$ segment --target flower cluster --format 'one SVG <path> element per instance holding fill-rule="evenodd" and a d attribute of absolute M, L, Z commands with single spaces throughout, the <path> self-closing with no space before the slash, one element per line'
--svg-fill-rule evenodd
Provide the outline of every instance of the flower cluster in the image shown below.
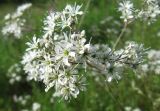
<path fill-rule="evenodd" d="M 142 58 L 146 55 L 146 51 L 149 49 L 144 49 L 144 48 L 143 44 L 139 45 L 137 43 L 133 42 L 126 42 L 126 46 L 124 51 L 123 49 L 122 52 L 121 56 L 122 54 L 121 58 L 125 58 L 121 60 L 123 60 L 123 63 L 127 64 L 132 67 L 135 68 L 136 68 L 137 65 L 142 63 L 144 59 Z"/>
<path fill-rule="evenodd" d="M 95 65 L 100 66 L 99 69 L 104 76 L 105 76 L 107 81 L 110 82 L 113 80 L 115 80 L 117 81 L 122 78 L 124 70 L 127 66 L 132 67 L 130 68 L 136 69 L 139 64 L 143 63 L 144 59 L 143 58 L 146 54 L 147 49 L 144 49 L 143 44 L 139 45 L 136 43 L 132 41 L 133 42 L 129 41 L 124 44 L 126 44 L 124 49 L 121 49 L 113 52 L 107 45 L 96 45 L 96 46 L 98 50 L 95 50 L 95 52 L 96 52 L 94 56 L 98 58 L 94 58 L 94 62 L 92 62 L 92 66 L 97 66 Z M 99 80 L 99 75 L 94 69 L 93 75 Z M 95 67 L 97 68 L 99 67 Z M 96 61 L 98 62 L 95 62 Z"/>
<path fill-rule="evenodd" d="M 134 8 L 133 4 L 130 0 L 126 0 L 124 1 L 119 3 L 119 10 L 122 14 L 121 18 L 124 19 L 124 22 L 128 22 L 134 19 L 138 19 L 139 18 L 143 20 L 148 21 L 148 25 L 149 24 L 152 22 L 156 21 L 156 19 L 160 14 L 160 7 L 158 1 L 159 0 L 144 0 L 142 4 L 142 9 L 135 9 L 135 6 Z"/>
<path fill-rule="evenodd" d="M 29 103 L 30 105 L 31 101 L 31 96 L 29 95 L 23 95 L 19 96 L 15 95 L 13 97 L 13 101 L 18 104 L 21 105 L 22 108 L 24 108 L 24 109 L 21 109 L 21 111 L 41 111 L 41 104 L 37 102 L 33 102 L 31 108 L 30 109 L 26 108 L 28 109 L 25 108 L 27 105 L 27 108 Z"/>
<path fill-rule="evenodd" d="M 79 16 L 83 14 L 83 11 L 80 11 L 81 6 L 75 4 L 74 6 L 68 5 L 66 7 L 63 11 L 59 12 L 50 12 L 44 21 L 44 33 L 40 39 L 34 36 L 32 42 L 27 42 L 28 47 L 23 57 L 22 63 L 25 71 L 28 75 L 28 80 L 42 81 L 46 86 L 45 91 L 47 91 L 54 86 L 55 91 L 54 96 L 62 97 L 63 99 L 67 100 L 72 97 L 76 98 L 80 92 L 85 90 L 86 83 L 85 82 L 86 80 L 83 69 L 86 71 L 89 70 L 94 70 L 100 73 L 108 74 L 109 71 L 112 71 L 112 67 L 121 67 L 122 65 L 134 67 L 134 68 L 138 65 L 143 61 L 142 57 L 145 51 L 142 45 L 137 44 L 132 42 L 128 43 L 124 49 L 116 51 L 112 50 L 108 45 L 103 44 L 99 45 L 99 44 L 92 45 L 90 40 L 88 43 L 85 37 L 85 30 L 77 31 L 77 25 Z"/>
<path fill-rule="evenodd" d="M 159 16 L 160 14 L 160 8 L 158 0 L 145 0 L 145 5 L 143 9 L 139 11 L 138 16 L 139 17 L 146 21 L 150 21 L 147 23 L 151 24 L 149 23 L 156 21 L 157 16 Z"/>
<path fill-rule="evenodd" d="M 52 12 L 48 15 L 44 21 L 44 34 L 42 38 L 38 39 L 35 37 L 33 37 L 33 41 L 30 43 L 28 42 L 27 44 L 29 47 L 23 58 L 22 64 L 25 64 L 24 69 L 29 76 L 28 77 L 31 81 L 32 79 L 37 80 L 35 81 L 40 80 L 44 82 L 46 86 L 46 91 L 47 91 L 52 87 L 54 86 L 56 91 L 55 92 L 55 96 L 61 96 L 65 98 L 63 99 L 68 99 L 72 96 L 76 98 L 79 93 L 79 90 L 84 90 L 85 88 L 84 89 L 85 84 L 83 83 L 85 80 L 82 73 L 80 76 L 77 69 L 76 71 L 74 67 L 75 67 L 79 66 L 77 65 L 83 63 L 84 60 L 81 59 L 85 52 L 87 52 L 88 48 L 89 48 L 89 44 L 85 44 L 86 40 L 84 37 L 85 35 L 85 31 L 79 32 L 72 32 L 73 28 L 73 25 L 77 23 L 77 18 L 78 16 L 83 14 L 83 12 L 78 10 L 82 7 L 76 5 L 72 7 L 71 5 L 67 5 L 65 9 L 61 12 Z"/>
<path fill-rule="evenodd" d="M 140 66 L 140 70 L 142 71 L 142 74 L 145 74 L 149 72 L 154 72 L 156 74 L 160 74 L 160 51 L 158 50 L 152 50 L 154 49 L 150 50 L 146 53 L 148 53 L 146 64 L 145 62 L 144 64 Z"/>
<path fill-rule="evenodd" d="M 22 79 L 22 75 L 21 77 L 20 73 L 22 70 L 20 66 L 20 64 L 15 64 L 11 66 L 8 70 L 8 74 L 7 75 L 9 79 L 9 83 L 12 84 L 14 84 L 16 82 L 20 82 Z"/>
<path fill-rule="evenodd" d="M 7 36 L 12 35 L 16 38 L 18 38 L 18 39 L 22 36 L 22 32 L 24 24 L 26 20 L 21 18 L 25 10 L 31 7 L 32 5 L 31 3 L 27 3 L 25 4 L 24 4 L 18 7 L 16 11 L 17 12 L 15 12 L 11 14 L 7 14 L 4 19 L 5 21 L 5 25 L 2 30 L 2 34 Z"/>
<path fill-rule="evenodd" d="M 13 101 L 16 103 L 21 104 L 19 105 L 25 106 L 31 97 L 30 95 L 19 96 L 15 95 L 13 97 Z"/>
<path fill-rule="evenodd" d="M 56 32 L 58 28 L 58 30 L 62 30 L 66 28 L 70 28 L 71 30 L 73 24 L 74 25 L 77 21 L 78 23 L 77 19 L 77 16 L 80 15 L 84 14 L 82 13 L 84 12 L 80 11 L 80 8 L 83 7 L 78 5 L 77 7 L 76 3 L 73 7 L 71 5 L 67 5 L 65 9 L 61 12 L 51 12 L 44 21 L 44 25 L 45 25 L 43 29 L 44 29 L 44 33 L 45 33 L 44 37 L 52 36 L 54 32 Z M 55 36 L 54 34 L 55 38 L 53 39 L 56 39 L 56 34 Z"/>

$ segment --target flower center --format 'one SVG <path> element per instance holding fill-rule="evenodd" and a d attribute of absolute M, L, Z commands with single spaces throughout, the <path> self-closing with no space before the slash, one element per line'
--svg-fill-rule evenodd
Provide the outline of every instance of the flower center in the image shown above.
<path fill-rule="evenodd" d="M 65 50 L 64 51 L 64 55 L 67 56 L 69 55 L 69 51 Z"/>

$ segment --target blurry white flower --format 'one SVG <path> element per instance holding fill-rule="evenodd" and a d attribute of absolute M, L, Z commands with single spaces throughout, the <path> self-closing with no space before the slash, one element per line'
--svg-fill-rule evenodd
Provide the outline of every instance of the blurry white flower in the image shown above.
<path fill-rule="evenodd" d="M 160 74 L 160 51 L 158 50 L 152 50 L 154 49 L 150 50 L 146 53 L 148 54 L 147 59 L 148 59 L 146 65 L 148 65 L 148 70 L 145 71 L 145 73 L 150 72 L 148 71 L 152 71 L 156 74 Z M 143 66 L 142 69 L 144 69 Z"/>
<path fill-rule="evenodd" d="M 140 9 L 133 7 L 133 3 L 131 3 L 131 0 L 123 0 L 123 1 L 119 3 L 119 7 L 118 12 L 119 10 L 122 14 L 122 16 L 120 18 L 124 19 L 124 22 L 128 22 L 130 20 L 136 19 L 140 18 L 141 20 L 149 22 L 147 23 L 150 24 L 155 21 L 156 21 L 157 18 L 160 14 L 160 8 L 158 0 L 146 0 L 142 1 L 142 3 L 143 7 Z"/>
<path fill-rule="evenodd" d="M 25 10 L 31 7 L 33 5 L 30 3 L 25 3 L 27 4 L 23 4 L 17 8 L 16 12 L 15 12 L 11 14 L 7 14 L 4 18 L 5 22 L 5 25 L 2 29 L 2 34 L 5 35 L 10 36 L 8 35 L 13 35 L 14 37 L 19 39 L 22 35 L 22 30 L 23 32 L 24 23 L 27 21 L 24 19 L 20 18 L 23 14 Z"/>
<path fill-rule="evenodd" d="M 143 20 L 148 21 L 148 25 L 149 24 L 153 22 L 157 20 L 156 19 L 160 14 L 160 7 L 158 3 L 158 0 L 145 0 L 145 4 L 144 2 L 145 6 L 145 7 L 139 11 L 138 15 L 137 16 Z"/>
<path fill-rule="evenodd" d="M 130 3 L 132 2 L 128 0 L 124 0 L 124 1 L 119 3 L 119 7 L 118 12 L 119 10 L 122 14 L 121 18 L 124 19 L 124 22 L 128 22 L 128 20 L 130 20 L 134 18 L 133 13 L 133 3 Z"/>
<path fill-rule="evenodd" d="M 22 26 L 23 26 L 25 21 L 24 20 L 20 20 L 18 19 L 10 22 L 6 22 L 6 25 L 3 27 L 2 32 L 3 35 L 8 35 L 13 34 L 13 36 L 19 39 L 21 37 L 22 33 Z"/>
<path fill-rule="evenodd" d="M 31 7 L 33 5 L 30 3 L 27 3 L 20 5 L 17 9 L 18 12 L 22 12 Z"/>
<path fill-rule="evenodd" d="M 32 111 L 40 111 L 41 106 L 42 105 L 36 102 L 34 102 L 32 105 Z"/>
<path fill-rule="evenodd" d="M 160 37 L 160 30 L 157 34 L 157 37 Z"/>
<path fill-rule="evenodd" d="M 29 102 L 30 97 L 31 99 L 30 95 L 19 96 L 15 95 L 13 97 L 14 102 L 17 103 L 18 103 L 24 106 L 25 104 L 26 106 L 27 102 Z"/>
<path fill-rule="evenodd" d="M 20 111 L 30 111 L 27 109 L 23 109 Z"/>
<path fill-rule="evenodd" d="M 144 60 L 143 56 L 146 55 L 146 51 L 148 50 L 144 49 L 144 48 L 143 44 L 139 45 L 134 42 L 126 42 L 127 45 L 126 46 L 124 51 L 123 52 L 122 58 L 125 58 L 121 60 L 123 61 L 123 62 L 127 64 L 132 66 L 134 68 L 139 64 L 143 62 Z"/>
<path fill-rule="evenodd" d="M 11 15 L 9 14 L 7 14 L 4 18 L 4 20 L 6 20 L 10 19 Z"/>
<path fill-rule="evenodd" d="M 15 64 L 11 66 L 8 70 L 8 74 L 7 75 L 9 78 L 9 82 L 10 84 L 14 84 L 16 82 L 20 82 L 22 79 L 22 75 L 20 75 L 20 73 L 22 70 L 19 64 Z"/>
<path fill-rule="evenodd" d="M 77 5 L 75 4 L 74 6 L 70 5 L 67 5 L 64 10 L 64 13 L 70 15 L 68 16 L 73 16 L 74 17 L 78 15 L 82 15 L 83 13 L 83 11 L 80 11 L 80 10 L 82 6 L 83 5 Z"/>
<path fill-rule="evenodd" d="M 128 106 L 124 108 L 125 110 L 126 111 L 140 111 L 142 110 L 138 108 L 134 108 L 134 110 L 132 107 Z"/>
<path fill-rule="evenodd" d="M 132 107 L 127 106 L 123 109 L 125 109 L 125 111 L 132 111 Z"/>
<path fill-rule="evenodd" d="M 131 111 L 141 111 L 141 109 L 137 108 L 136 108 Z"/>

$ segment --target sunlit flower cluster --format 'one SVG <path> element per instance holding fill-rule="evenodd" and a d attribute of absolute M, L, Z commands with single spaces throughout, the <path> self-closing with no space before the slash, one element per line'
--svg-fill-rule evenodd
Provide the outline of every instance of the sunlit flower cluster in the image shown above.
<path fill-rule="evenodd" d="M 83 14 L 83 12 L 78 10 L 82 7 L 80 6 L 75 5 L 73 6 L 67 5 L 65 9 L 61 12 L 52 12 L 48 15 L 44 21 L 44 33 L 43 37 L 39 39 L 33 36 L 33 40 L 30 44 L 28 41 L 27 45 L 30 47 L 25 51 L 27 51 L 23 57 L 22 65 L 23 64 L 25 64 L 24 69 L 28 75 L 28 79 L 32 80 L 33 79 L 37 81 L 38 80 L 42 81 L 45 83 L 46 87 L 45 91 L 47 91 L 52 87 L 54 86 L 56 91 L 55 92 L 55 96 L 61 96 L 65 99 L 68 100 L 72 96 L 76 98 L 79 93 L 80 90 L 84 90 L 85 88 L 85 82 L 84 84 L 85 79 L 82 74 L 78 74 L 78 68 L 76 71 L 75 68 L 78 67 L 78 64 L 82 64 L 85 60 L 81 59 L 88 50 L 89 48 L 89 44 L 85 44 L 86 40 L 84 37 L 85 35 L 85 31 L 77 32 L 71 32 L 73 31 L 73 27 L 72 26 L 77 23 L 77 18 L 78 16 Z"/>
<path fill-rule="evenodd" d="M 78 23 L 78 17 L 84 13 L 80 10 L 81 6 L 75 4 L 74 6 L 68 5 L 66 7 L 63 11 L 59 12 L 50 12 L 44 21 L 44 33 L 42 37 L 38 38 L 34 36 L 32 42 L 27 43 L 28 47 L 23 57 L 22 63 L 25 71 L 28 75 L 29 80 L 41 81 L 46 85 L 45 91 L 47 91 L 54 86 L 55 91 L 54 96 L 62 97 L 63 99 L 68 100 L 72 97 L 76 98 L 80 92 L 86 90 L 86 78 L 84 73 L 88 70 L 94 70 L 100 73 L 104 73 L 109 75 L 108 73 L 110 69 L 115 66 L 120 67 L 123 65 L 128 66 L 134 67 L 134 68 L 138 65 L 143 61 L 142 57 L 145 51 L 143 45 L 139 45 L 135 43 L 131 42 L 127 44 L 124 49 L 116 51 L 112 50 L 108 45 L 92 45 L 90 40 L 88 43 L 85 37 L 85 30 L 77 31 L 76 27 Z"/>
<path fill-rule="evenodd" d="M 149 22 L 147 23 L 149 24 L 155 21 L 156 21 L 157 18 L 160 14 L 160 7 L 158 1 L 159 0 L 144 0 L 142 3 L 141 9 L 136 9 L 133 5 L 133 3 L 129 0 L 124 0 L 124 1 L 119 3 L 119 10 L 122 14 L 121 18 L 125 21 L 123 22 L 128 22 L 133 20 L 134 19 L 138 19 L 138 18 L 142 20 Z"/>
<path fill-rule="evenodd" d="M 33 5 L 30 3 L 25 3 L 27 4 L 23 4 L 17 8 L 17 9 L 14 13 L 10 14 L 10 13 L 6 15 L 4 19 L 5 21 L 5 25 L 2 29 L 2 34 L 6 36 L 10 36 L 10 35 L 14 36 L 14 37 L 19 39 L 22 35 L 22 32 L 24 24 L 26 21 L 25 19 L 21 18 L 25 10 L 31 7 Z"/>

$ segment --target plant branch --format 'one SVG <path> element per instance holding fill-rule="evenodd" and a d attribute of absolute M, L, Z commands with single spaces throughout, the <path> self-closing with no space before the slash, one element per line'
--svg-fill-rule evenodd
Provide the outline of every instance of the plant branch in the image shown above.
<path fill-rule="evenodd" d="M 117 46 L 125 32 L 128 24 L 126 21 L 122 30 L 115 43 L 113 47 L 113 52 L 115 50 Z"/>

